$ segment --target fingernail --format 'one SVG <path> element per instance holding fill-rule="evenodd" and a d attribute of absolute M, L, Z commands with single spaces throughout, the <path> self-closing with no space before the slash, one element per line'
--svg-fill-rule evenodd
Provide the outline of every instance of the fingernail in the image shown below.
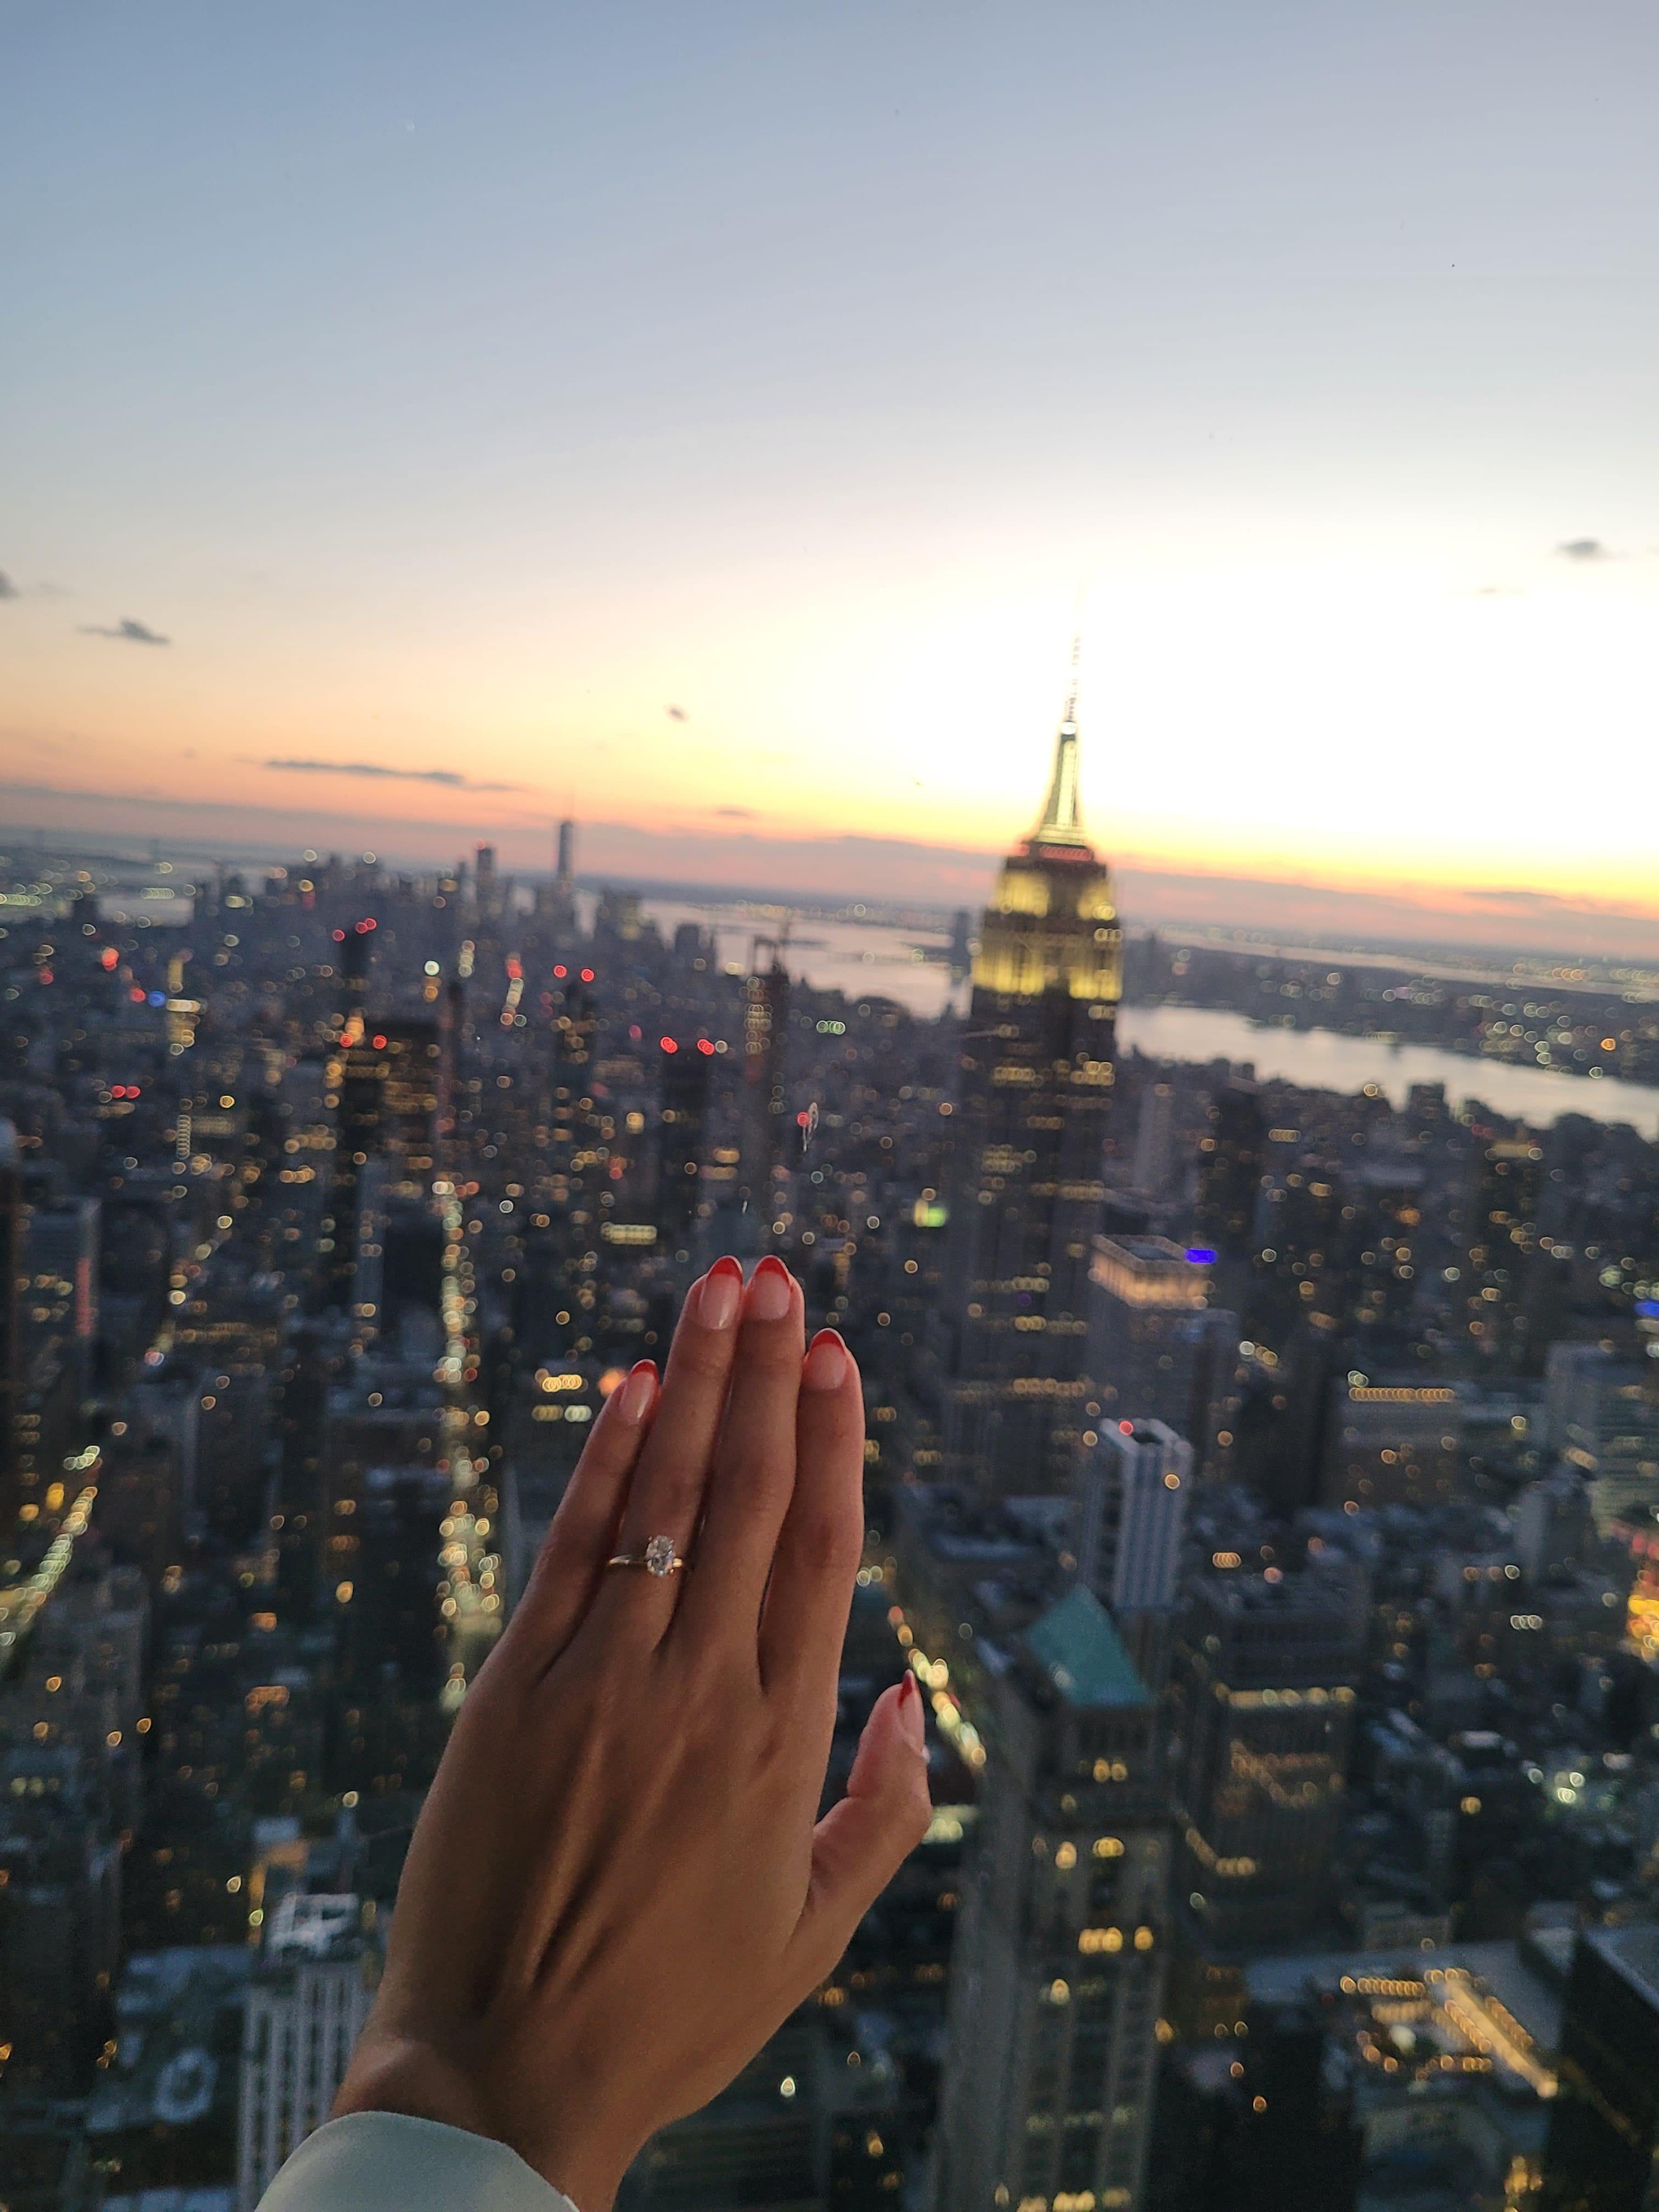
<path fill-rule="evenodd" d="M 697 1317 L 702 1325 L 714 1331 L 726 1328 L 735 1322 L 743 1298 L 741 1267 L 734 1258 L 726 1257 L 717 1262 L 705 1277 L 698 1296 Z"/>
<path fill-rule="evenodd" d="M 650 1411 L 657 1396 L 658 1377 L 654 1364 L 644 1360 L 635 1366 L 616 1394 L 617 1416 L 626 1425 L 640 1425 Z"/>
<path fill-rule="evenodd" d="M 758 1266 L 750 1285 L 748 1302 L 748 1318 L 762 1322 L 775 1322 L 786 1318 L 790 1312 L 793 1295 L 792 1279 L 781 1261 L 769 1255 Z"/>
<path fill-rule="evenodd" d="M 901 1686 L 898 1705 L 901 1720 L 912 1743 L 919 1751 L 925 1747 L 925 1712 L 915 1675 L 908 1671 Z"/>
<path fill-rule="evenodd" d="M 803 1368 L 802 1386 L 809 1390 L 830 1390 L 839 1387 L 847 1375 L 849 1356 L 840 1336 L 832 1329 L 819 1332 L 808 1351 Z"/>

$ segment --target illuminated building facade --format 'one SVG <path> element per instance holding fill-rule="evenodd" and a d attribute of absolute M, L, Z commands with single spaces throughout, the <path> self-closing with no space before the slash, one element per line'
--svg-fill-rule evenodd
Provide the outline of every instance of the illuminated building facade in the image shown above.
<path fill-rule="evenodd" d="M 1485 1356 L 1512 1367 L 1523 1364 L 1528 1346 L 1526 1292 L 1538 1249 L 1538 1216 L 1544 1181 L 1542 1146 L 1523 1138 L 1488 1141 L 1480 1152 L 1474 1184 L 1467 1259 L 1468 1332 L 1475 1346 Z"/>
<path fill-rule="evenodd" d="M 328 1303 L 372 1321 L 360 1308 L 379 1306 L 358 1279 L 364 1259 L 382 1257 L 374 1222 L 392 1197 L 422 1200 L 429 1189 L 436 1140 L 441 1048 L 438 1022 L 429 1018 L 384 1018 L 365 1023 L 360 1013 L 349 1023 L 329 1073 L 331 1090 L 338 1101 L 335 1158 L 331 1200 L 332 1247 L 326 1271 Z"/>
<path fill-rule="evenodd" d="M 956 1358 L 946 1410 L 945 1468 L 986 1495 L 1064 1488 L 1082 1425 L 1088 1261 L 1104 1193 L 1101 1157 L 1114 1082 L 1115 1020 L 1121 992 L 1121 930 L 1109 872 L 1082 832 L 1079 816 L 1078 734 L 1072 702 L 1060 725 L 1049 793 L 1039 825 L 1006 860 L 981 928 L 954 1117 L 951 1224 Z"/>
<path fill-rule="evenodd" d="M 1091 1427 L 1125 1419 L 1160 1421 L 1193 1445 L 1195 1471 L 1211 1477 L 1225 1476 L 1235 1443 L 1238 1401 L 1238 1322 L 1233 1312 L 1208 1306 L 1212 1256 L 1207 1248 L 1184 1248 L 1160 1237 L 1097 1237 L 1092 1243 L 1086 1299 L 1085 1373 L 1090 1390 L 1083 1409 Z"/>
<path fill-rule="evenodd" d="M 1208 1942 L 1223 1949 L 1297 1940 L 1318 1926 L 1328 1902 L 1332 1855 L 1340 1822 L 1364 1626 L 1347 1591 L 1310 1574 L 1273 1579 L 1235 1565 L 1202 1578 L 1176 1640 L 1171 1683 L 1170 1759 L 1180 1835 L 1176 1886 Z"/>
<path fill-rule="evenodd" d="M 1453 1496 L 1462 1415 L 1456 1390 L 1449 1383 L 1373 1382 L 1355 1370 L 1346 1378 L 1331 1382 L 1323 1482 L 1324 1502 L 1345 1506 L 1431 1505 L 1446 1502 Z"/>
<path fill-rule="evenodd" d="M 789 979 L 775 945 L 770 968 L 763 970 L 757 962 L 744 985 L 743 1002 L 743 1097 L 740 1156 L 740 1187 L 757 1218 L 763 1240 L 770 1226 L 773 1170 L 781 1164 L 787 1104 L 782 1057 L 788 1017 Z"/>
<path fill-rule="evenodd" d="M 21 1303 L 25 1206 L 15 1127 L 9 1121 L 0 1121 L 0 1529 L 9 1536 L 25 1496 L 20 1457 L 24 1447 L 17 1425 L 22 1406 L 24 1369 Z"/>
<path fill-rule="evenodd" d="M 1078 1468 L 1077 1574 L 1108 1608 L 1138 1668 L 1155 1690 L 1162 1686 L 1177 1593 L 1182 1541 L 1192 1487 L 1192 1446 L 1162 1422 L 1125 1419 L 1088 1431 Z"/>
<path fill-rule="evenodd" d="M 705 1038 L 675 1039 L 665 1036 L 660 1042 L 660 1091 L 657 1220 L 665 1244 L 671 1249 L 688 1246 L 702 1197 L 701 1184 L 708 1135 L 709 1087 L 714 1047 Z"/>
<path fill-rule="evenodd" d="M 1222 1088 L 1209 1108 L 1210 1131 L 1200 1144 L 1197 1214 L 1200 1234 L 1228 1261 L 1243 1261 L 1252 1250 L 1257 1208 L 1262 1188 L 1267 1131 L 1256 1085 L 1237 1079 Z"/>
<path fill-rule="evenodd" d="M 1040 1618 L 1010 1651 L 993 1687 L 992 1745 L 952 1965 L 945 2078 L 936 2146 L 935 2212 L 1017 2212 L 1017 2207 L 1088 2205 L 1128 2212 L 1143 2202 L 1164 1954 L 1169 1837 L 1156 1771 L 1153 1702 L 1094 1594 L 1079 1585 Z"/>
<path fill-rule="evenodd" d="M 252 2212 L 290 2151 L 328 2119 L 353 2045 L 366 2019 L 373 1990 L 356 1896 L 295 1893 L 285 1894 L 270 1921 L 259 1969 L 250 1984 L 244 2021 L 238 2125 L 237 2212 Z"/>
<path fill-rule="evenodd" d="M 1581 1932 L 1573 1959 L 1562 2024 L 1558 2090 L 1546 2153 L 1541 2202 L 1546 2212 L 1642 2212 L 1652 2203 L 1656 2161 L 1659 2160 L 1659 1929 L 1642 1924 Z"/>

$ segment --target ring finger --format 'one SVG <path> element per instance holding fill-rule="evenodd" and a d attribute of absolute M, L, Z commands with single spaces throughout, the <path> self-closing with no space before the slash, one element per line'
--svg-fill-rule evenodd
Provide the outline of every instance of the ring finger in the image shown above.
<path fill-rule="evenodd" d="M 723 1417 L 742 1305 L 743 1281 L 740 1263 L 729 1256 L 718 1261 L 689 1296 L 673 1340 L 649 1436 L 640 1455 L 620 1527 L 617 1557 L 641 1559 L 652 1537 L 668 1538 L 682 1557 L 689 1551 L 700 1516 L 708 1472 Z M 662 1603 L 659 1579 L 639 1568 L 617 1568 L 609 1573 L 594 1612 L 600 1616 L 641 1601 L 639 1584 L 649 1585 L 665 1631 L 674 1607 Z"/>

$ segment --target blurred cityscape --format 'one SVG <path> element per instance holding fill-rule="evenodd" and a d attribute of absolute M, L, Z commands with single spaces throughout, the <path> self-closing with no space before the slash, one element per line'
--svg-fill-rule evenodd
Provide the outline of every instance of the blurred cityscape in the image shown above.
<path fill-rule="evenodd" d="M 435 877 L 317 854 L 264 868 L 16 845 L 0 861 L 0 2193 L 8 2212 L 248 2212 L 289 2148 L 323 2119 L 371 1993 L 410 1829 L 453 1716 L 512 1607 L 599 1406 L 636 1358 L 661 1356 L 688 1285 L 720 1253 L 781 1255 L 862 1363 L 867 1404 L 867 1545 L 845 1650 L 832 1796 L 873 1698 L 908 1667 L 930 1696 L 934 1825 L 828 1982 L 722 2097 L 648 2146 L 624 2185 L 630 2212 L 1262 2212 L 1644 2205 L 1659 2124 L 1659 969 L 1147 936 L 1124 917 L 1079 807 L 1079 734 L 1067 708 L 1048 788 L 982 915 L 688 908 L 581 878 L 573 823 L 535 881 L 504 878 L 489 847 Z M 1286 1033 L 1346 1041 L 1346 1088 L 1273 1073 Z M 1440 1080 L 1394 1081 L 1410 1051 L 1438 1054 Z"/>

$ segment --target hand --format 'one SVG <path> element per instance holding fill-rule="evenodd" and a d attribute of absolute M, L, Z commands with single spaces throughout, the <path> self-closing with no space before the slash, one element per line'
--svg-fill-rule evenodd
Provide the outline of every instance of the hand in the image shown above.
<path fill-rule="evenodd" d="M 718 2093 L 831 1970 L 866 1911 L 929 1822 L 921 1699 L 908 1673 L 872 1709 L 843 1800 L 814 1825 L 833 1735 L 839 1657 L 862 1540 L 862 1401 L 855 1364 L 837 1335 L 822 1331 L 803 1358 L 803 1297 L 780 1261 L 766 1259 L 744 1292 L 738 1262 L 721 1260 L 689 1295 L 662 1381 L 642 1362 L 607 1401 L 562 1503 L 522 1602 L 467 1695 L 416 1830 L 398 1898 L 383 1981 L 335 2109 L 414 2113 L 500 2138 L 588 2212 L 606 2212 L 623 2170 L 649 2134 Z M 605 1564 L 669 1534 L 690 1564 L 669 1577 Z"/>

